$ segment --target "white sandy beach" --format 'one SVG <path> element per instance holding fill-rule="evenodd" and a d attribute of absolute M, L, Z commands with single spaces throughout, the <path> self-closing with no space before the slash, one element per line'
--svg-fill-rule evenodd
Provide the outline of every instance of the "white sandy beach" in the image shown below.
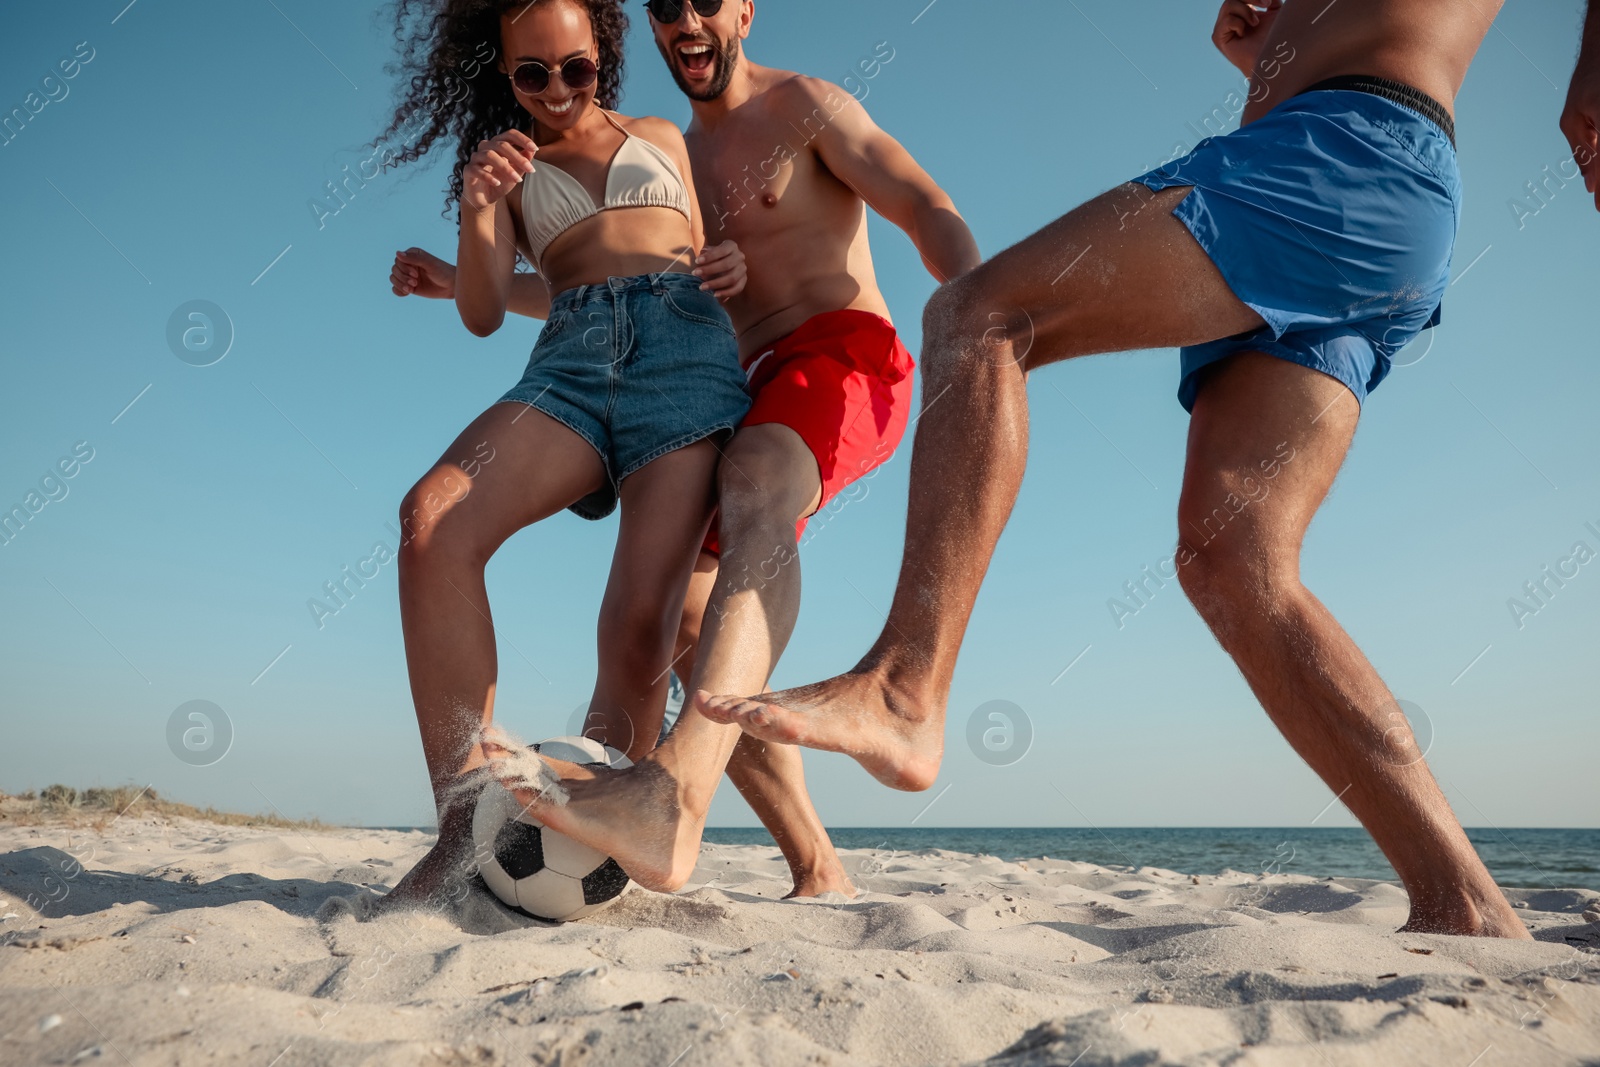
<path fill-rule="evenodd" d="M 128 815 L 101 831 L 0 824 L 0 1047 L 0 1064 L 18 1064 L 651 1064 L 670 1067 L 747 1064 L 1228 1064 L 1251 1065 L 1440 1064 L 1448 1067 L 1600 1063 L 1600 951 L 1600 894 L 1590 891 L 1510 891 L 1539 940 L 1531 944 L 1394 933 L 1407 911 L 1402 891 L 1387 883 L 1284 875 L 1197 877 L 1156 869 L 1123 870 L 1053 859 L 1020 864 L 948 852 L 846 854 L 864 895 L 854 902 L 781 902 L 788 877 L 775 848 L 707 846 L 691 890 L 673 898 L 633 890 L 610 910 L 559 928 L 516 917 L 485 896 L 470 897 L 459 915 L 411 913 L 358 923 L 342 900 L 386 889 L 422 854 L 431 838 L 419 832 L 270 830 Z"/>

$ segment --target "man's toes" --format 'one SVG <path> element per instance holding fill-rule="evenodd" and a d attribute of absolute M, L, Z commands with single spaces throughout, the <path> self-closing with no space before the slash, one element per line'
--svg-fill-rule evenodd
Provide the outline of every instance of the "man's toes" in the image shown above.
<path fill-rule="evenodd" d="M 747 698 L 735 696 L 707 696 L 706 700 L 700 704 L 701 712 L 714 721 L 725 724 L 733 724 L 739 722 L 754 708 L 760 706 Z"/>
<path fill-rule="evenodd" d="M 707 719 L 720 724 L 726 725 L 735 721 L 731 708 L 718 703 L 701 705 L 697 708 Z"/>
<path fill-rule="evenodd" d="M 800 732 L 796 717 L 779 705 L 751 702 L 739 718 L 739 725 L 751 734 L 762 740 L 788 744 L 796 743 Z"/>
<path fill-rule="evenodd" d="M 742 721 L 765 721 L 765 715 L 766 705 L 759 701 L 752 699 L 746 698 L 737 701 L 733 710 L 735 717 Z"/>
<path fill-rule="evenodd" d="M 740 698 L 714 695 L 704 690 L 697 690 L 694 695 L 694 704 L 701 713 L 713 721 L 724 724 L 731 723 L 735 717 Z"/>

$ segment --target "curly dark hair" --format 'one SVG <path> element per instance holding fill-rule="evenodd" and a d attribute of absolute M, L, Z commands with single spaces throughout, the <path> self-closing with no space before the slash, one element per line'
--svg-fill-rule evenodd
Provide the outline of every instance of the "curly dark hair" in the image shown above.
<path fill-rule="evenodd" d="M 444 216 L 462 198 L 464 169 L 479 142 L 511 128 L 526 130 L 529 117 L 512 92 L 509 79 L 497 67 L 501 45 L 501 17 L 504 12 L 559 0 L 394 0 L 394 32 L 400 59 L 385 69 L 400 78 L 400 94 L 391 122 L 373 144 L 386 144 L 399 135 L 400 145 L 387 151 L 387 166 L 420 160 L 442 136 L 456 140 L 457 158 L 449 181 Z M 620 101 L 624 66 L 623 45 L 629 22 L 620 0 L 564 0 L 588 11 L 599 52 L 596 103 L 612 111 Z"/>

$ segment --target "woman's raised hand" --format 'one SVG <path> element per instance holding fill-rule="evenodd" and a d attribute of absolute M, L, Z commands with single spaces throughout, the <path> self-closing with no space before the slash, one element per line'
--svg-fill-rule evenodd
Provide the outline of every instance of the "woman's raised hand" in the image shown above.
<path fill-rule="evenodd" d="M 511 129 L 479 143 L 463 172 L 462 204 L 477 210 L 488 209 L 509 194 L 533 168 L 533 159 L 537 153 L 537 147 L 531 137 L 519 130 Z"/>
<path fill-rule="evenodd" d="M 729 300 L 744 290 L 748 278 L 744 254 L 732 240 L 704 248 L 696 260 L 693 275 L 702 279 L 701 288 L 712 293 L 722 300 Z"/>

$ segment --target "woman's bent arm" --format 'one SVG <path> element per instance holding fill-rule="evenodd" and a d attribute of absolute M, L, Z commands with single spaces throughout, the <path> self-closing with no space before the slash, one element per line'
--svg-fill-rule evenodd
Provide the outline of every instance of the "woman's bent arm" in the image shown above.
<path fill-rule="evenodd" d="M 503 324 L 516 255 L 515 226 L 508 199 L 532 169 L 537 147 L 529 136 L 514 128 L 481 143 L 462 172 L 461 216 L 456 304 L 467 330 L 478 336 L 489 336 Z"/>
<path fill-rule="evenodd" d="M 485 337 L 495 333 L 503 323 L 509 302 L 515 256 L 514 242 L 510 236 L 512 222 L 508 207 L 501 201 L 478 209 L 462 204 L 455 301 L 463 324 L 476 336 Z"/>

